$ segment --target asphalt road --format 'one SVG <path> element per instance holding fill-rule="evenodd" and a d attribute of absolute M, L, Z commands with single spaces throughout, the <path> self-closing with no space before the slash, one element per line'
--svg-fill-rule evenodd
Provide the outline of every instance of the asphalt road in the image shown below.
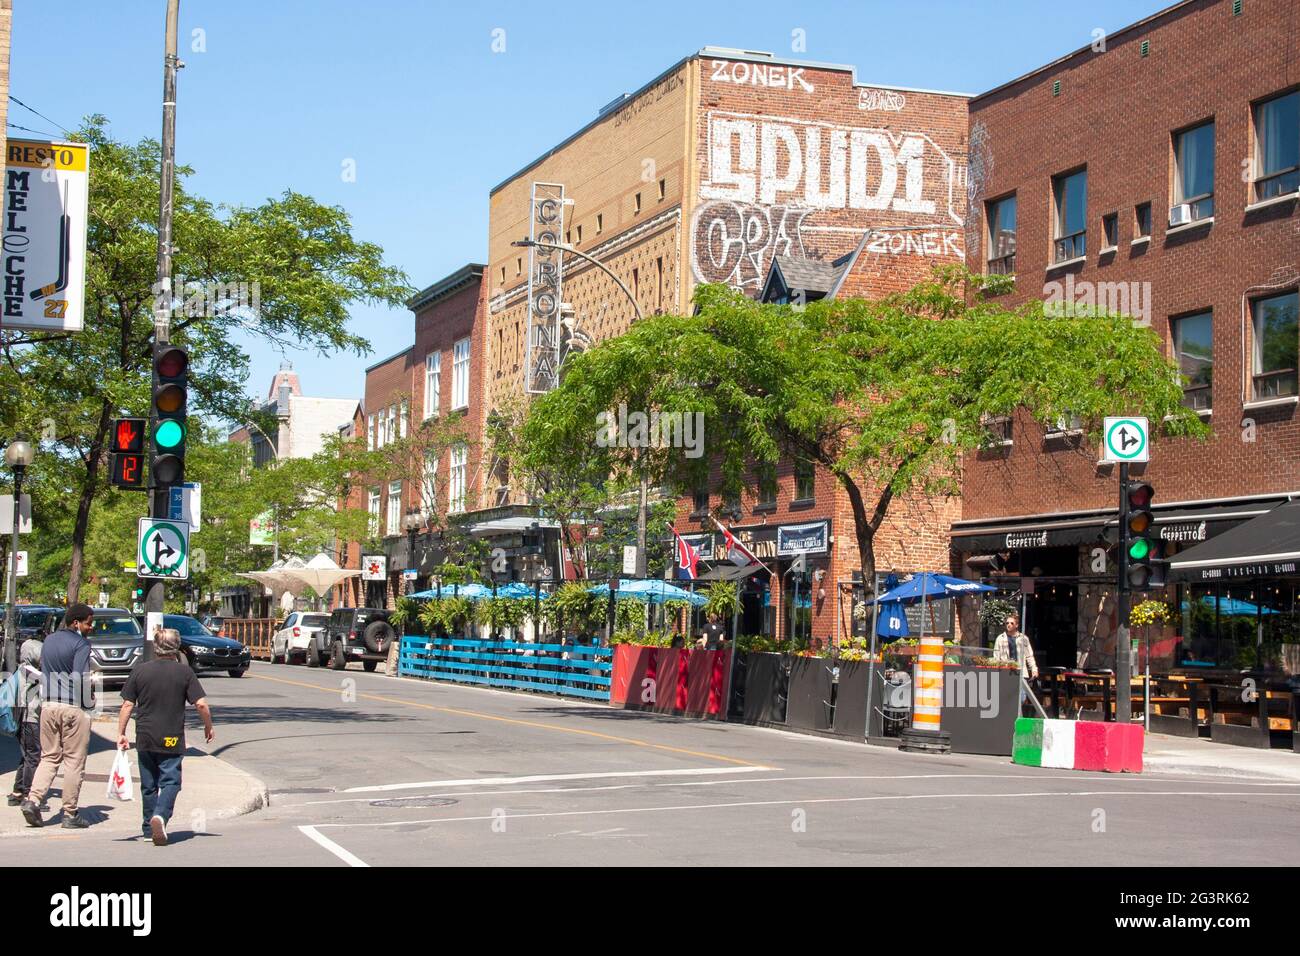
<path fill-rule="evenodd" d="M 1038 861 L 1076 865 L 1191 865 L 1241 861 L 1287 863 L 1282 847 L 1300 846 L 1300 787 L 1185 775 L 1106 775 L 1017 767 L 1002 758 L 918 755 L 742 726 L 657 717 L 527 695 L 293 666 L 256 664 L 247 678 L 204 677 L 219 733 L 211 752 L 266 781 L 272 806 L 249 816 L 212 822 L 198 835 L 173 820 L 173 845 L 164 848 L 87 832 L 43 842 L 28 863 L 138 865 L 692 865 L 725 864 L 1013 865 Z"/>

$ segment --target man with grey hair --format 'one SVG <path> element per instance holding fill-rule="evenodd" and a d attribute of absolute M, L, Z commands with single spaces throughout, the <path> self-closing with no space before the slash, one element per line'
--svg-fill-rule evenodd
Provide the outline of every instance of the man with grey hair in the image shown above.
<path fill-rule="evenodd" d="M 123 701 L 118 720 L 118 745 L 121 750 L 128 750 L 127 723 L 137 706 L 136 731 L 144 837 L 151 837 L 156 846 L 167 845 L 167 829 L 181 786 L 181 765 L 186 747 L 184 730 L 186 702 L 194 705 L 203 721 L 206 741 L 211 743 L 215 736 L 209 707 L 202 687 L 190 666 L 180 658 L 181 639 L 178 630 L 160 627 L 153 637 L 156 658 L 135 665 L 121 693 Z"/>

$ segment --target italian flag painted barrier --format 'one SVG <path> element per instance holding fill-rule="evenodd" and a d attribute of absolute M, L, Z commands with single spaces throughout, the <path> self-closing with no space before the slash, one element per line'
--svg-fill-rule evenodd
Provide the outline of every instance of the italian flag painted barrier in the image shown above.
<path fill-rule="evenodd" d="M 1016 721 L 1013 745 L 1013 762 L 1019 765 L 1108 772 L 1141 772 L 1144 738 L 1143 725 L 1057 719 L 1021 718 Z"/>

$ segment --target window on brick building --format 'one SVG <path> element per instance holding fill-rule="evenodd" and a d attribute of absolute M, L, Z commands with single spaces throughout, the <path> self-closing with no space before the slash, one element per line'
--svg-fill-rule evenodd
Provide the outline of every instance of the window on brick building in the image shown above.
<path fill-rule="evenodd" d="M 378 446 L 377 420 L 375 415 L 371 414 L 368 418 L 368 449 L 375 450 Z"/>
<path fill-rule="evenodd" d="M 1054 263 L 1060 263 L 1086 256 L 1086 222 L 1087 174 L 1085 169 L 1072 173 L 1053 177 L 1053 194 L 1055 206 Z"/>
<path fill-rule="evenodd" d="M 438 454 L 433 451 L 425 451 L 423 463 L 421 497 L 423 510 L 428 513 L 433 514 L 437 512 L 437 484 Z"/>
<path fill-rule="evenodd" d="M 1176 360 L 1184 380 L 1184 405 L 1195 410 L 1207 410 L 1211 409 L 1213 356 L 1212 313 L 1206 312 L 1176 318 L 1171 321 L 1171 336 Z"/>
<path fill-rule="evenodd" d="M 426 355 L 425 366 L 424 418 L 427 419 L 440 413 L 440 377 L 441 353 L 436 351 Z"/>
<path fill-rule="evenodd" d="M 582 226 L 578 225 L 576 228 L 577 232 L 577 242 L 579 245 L 582 241 Z"/>
<path fill-rule="evenodd" d="M 1297 354 L 1300 343 L 1300 321 L 1297 291 L 1252 300 L 1252 372 L 1254 401 L 1297 395 Z"/>
<path fill-rule="evenodd" d="M 1255 131 L 1254 184 L 1255 202 L 1300 191 L 1300 89 L 1256 104 L 1253 109 Z"/>
<path fill-rule="evenodd" d="M 596 221 L 596 234 L 599 235 L 603 232 L 603 214 L 597 214 Z"/>
<path fill-rule="evenodd" d="M 522 257 L 517 257 L 516 262 L 516 275 L 517 277 L 522 275 Z"/>
<path fill-rule="evenodd" d="M 659 256 L 656 260 L 656 312 L 662 312 L 664 304 L 664 278 L 663 257 Z"/>
<path fill-rule="evenodd" d="M 463 444 L 451 449 L 450 456 L 448 513 L 456 513 L 463 512 L 466 506 L 467 474 L 467 448 Z"/>
<path fill-rule="evenodd" d="M 402 504 L 401 497 L 402 485 L 401 481 L 394 481 L 389 484 L 388 488 L 385 536 L 392 536 L 402 533 Z"/>
<path fill-rule="evenodd" d="M 666 197 L 666 178 L 661 178 L 658 182 L 658 200 L 663 201 Z"/>
<path fill-rule="evenodd" d="M 984 446 L 989 447 L 1003 447 L 1013 443 L 1013 418 L 1008 415 L 985 415 L 980 419 L 985 431 Z"/>
<path fill-rule="evenodd" d="M 453 350 L 453 376 L 452 409 L 467 408 L 469 401 L 470 345 L 470 338 L 465 338 L 455 342 Z"/>
<path fill-rule="evenodd" d="M 391 404 L 388 409 L 385 440 L 386 444 L 394 442 L 397 437 L 397 419 L 398 409 L 396 404 Z"/>
<path fill-rule="evenodd" d="M 989 253 L 987 270 L 989 274 L 1013 274 L 1015 270 L 1016 222 L 1017 203 L 1015 194 L 987 204 L 987 219 L 989 227 Z"/>
<path fill-rule="evenodd" d="M 1135 227 L 1136 241 L 1140 239 L 1148 239 L 1151 235 L 1152 221 L 1151 202 L 1138 204 L 1135 208 Z"/>
<path fill-rule="evenodd" d="M 1214 210 L 1214 168 L 1215 126 L 1212 121 L 1175 134 L 1175 150 L 1174 203 L 1178 213 L 1171 209 L 1170 226 L 1185 222 L 1193 222 L 1212 217 Z"/>
<path fill-rule="evenodd" d="M 380 533 L 380 488 L 376 487 L 369 490 L 368 495 L 368 531 L 370 538 L 378 537 Z"/>
<path fill-rule="evenodd" d="M 403 398 L 400 403 L 399 424 L 399 437 L 404 438 L 408 435 L 410 411 L 409 410 L 409 399 Z"/>
<path fill-rule="evenodd" d="M 795 481 L 795 499 L 799 501 L 810 501 L 815 499 L 815 467 L 813 463 L 805 459 L 796 459 L 794 473 Z"/>
<path fill-rule="evenodd" d="M 709 500 L 710 496 L 707 488 L 700 488 L 693 491 L 693 515 L 703 515 L 709 513 Z"/>
<path fill-rule="evenodd" d="M 1104 247 L 1102 251 L 1112 251 L 1116 249 L 1118 245 L 1118 217 L 1116 213 L 1112 213 L 1102 216 L 1102 222 Z"/>
<path fill-rule="evenodd" d="M 642 197 L 640 191 L 634 195 L 634 214 L 640 214 L 642 207 Z"/>
<path fill-rule="evenodd" d="M 773 507 L 777 504 L 778 486 L 775 462 L 759 462 L 755 468 L 756 476 L 756 507 Z"/>
<path fill-rule="evenodd" d="M 506 268 L 504 265 L 500 267 L 500 280 L 503 284 L 506 280 Z"/>

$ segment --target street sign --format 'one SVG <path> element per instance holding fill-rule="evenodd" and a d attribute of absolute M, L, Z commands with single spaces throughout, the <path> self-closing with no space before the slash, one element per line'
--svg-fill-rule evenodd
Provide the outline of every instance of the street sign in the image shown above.
<path fill-rule="evenodd" d="M 137 577 L 157 577 L 181 580 L 188 579 L 189 563 L 189 526 L 188 522 L 154 518 L 140 518 L 137 553 Z"/>
<path fill-rule="evenodd" d="M 169 517 L 174 520 L 181 520 L 190 524 L 191 534 L 198 533 L 201 521 L 201 484 L 197 482 L 190 482 L 180 485 L 172 485 L 169 490 Z"/>
<path fill-rule="evenodd" d="M 418 571 L 415 569 L 404 569 L 402 573 L 403 580 L 410 581 L 416 580 L 418 576 Z"/>
<path fill-rule="evenodd" d="M 623 551 L 623 555 L 622 572 L 626 575 L 634 575 L 636 572 L 637 554 L 637 550 L 636 546 L 624 546 Z"/>
<path fill-rule="evenodd" d="M 13 531 L 13 494 L 0 496 L 0 535 L 10 536 Z M 19 509 L 19 533 L 24 534 L 31 532 L 32 524 L 31 500 L 30 495 L 22 494 Z"/>
<path fill-rule="evenodd" d="M 24 577 L 28 576 L 28 553 L 25 551 L 16 551 L 17 559 L 15 577 Z"/>
<path fill-rule="evenodd" d="M 1117 463 L 1126 462 L 1149 462 L 1149 430 L 1148 421 L 1145 417 L 1131 416 L 1123 417 L 1105 417 L 1103 431 L 1104 441 L 1103 462 Z"/>

